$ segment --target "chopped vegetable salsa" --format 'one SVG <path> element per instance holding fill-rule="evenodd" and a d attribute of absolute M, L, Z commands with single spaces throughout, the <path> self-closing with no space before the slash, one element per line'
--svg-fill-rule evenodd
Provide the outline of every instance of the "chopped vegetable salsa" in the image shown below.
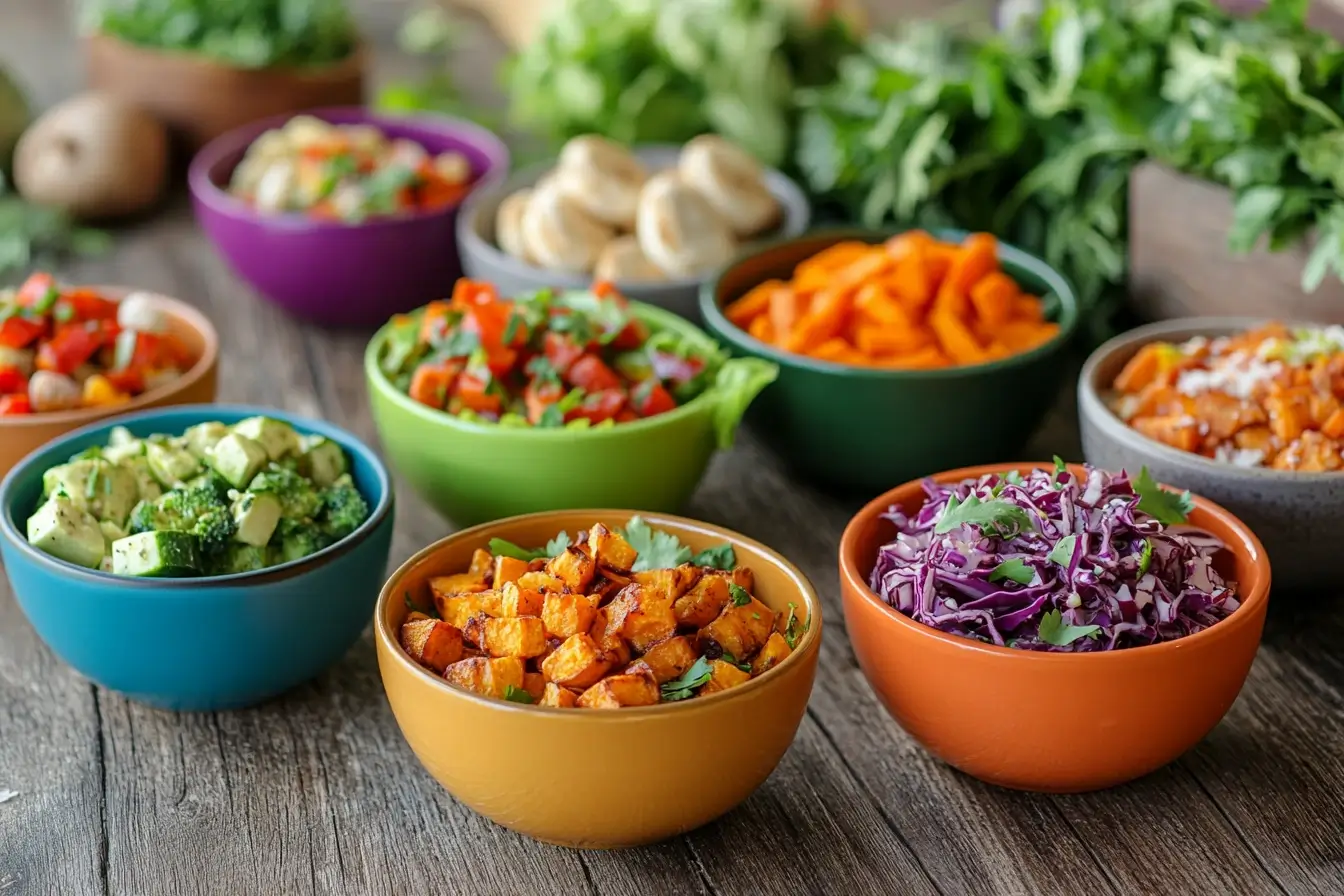
<path fill-rule="evenodd" d="M 1056 470 L 988 475 L 954 484 L 925 483 L 927 499 L 913 515 L 895 506 L 884 516 L 897 526 L 897 539 L 880 548 L 869 586 L 894 609 L 932 628 L 991 644 L 1038 651 L 1089 652 L 1141 646 L 1178 639 L 1212 626 L 1239 607 L 1234 584 L 1224 580 L 1212 562 L 1225 545 L 1211 534 L 1184 525 L 1192 505 L 1190 496 L 1161 490 L 1144 470 L 1134 479 L 1087 467 L 1081 479 L 1057 460 Z"/>
<path fill-rule="evenodd" d="M 35 273 L 15 291 L 0 290 L 0 417 L 124 404 L 142 393 L 174 381 L 196 361 L 185 345 L 172 333 L 168 319 L 150 296 L 134 292 L 119 302 L 86 287 L 70 287 L 57 284 L 49 273 Z"/>
<path fill-rule="evenodd" d="M 726 318 L 758 340 L 788 352 L 842 364 L 899 369 L 934 369 L 978 364 L 1026 352 L 1056 337 L 1058 324 L 1046 320 L 1046 305 L 1041 299 L 1024 293 L 1014 279 L 999 268 L 996 239 L 987 234 L 972 234 L 961 245 L 937 241 L 923 231 L 909 231 L 876 246 L 851 240 L 833 245 L 799 264 L 788 282 L 769 279 L 724 308 Z"/>
<path fill-rule="evenodd" d="M 255 416 L 230 426 L 217 422 L 198 423 L 180 436 L 153 435 L 141 440 L 122 427 L 112 429 L 107 446 L 89 448 L 43 474 L 43 502 L 27 521 L 27 541 L 42 551 L 76 565 L 127 576 L 184 577 L 223 575 L 253 571 L 303 558 L 350 535 L 366 521 L 371 509 L 352 481 L 344 448 L 324 437 L 300 435 L 287 422 Z"/>
<path fill-rule="evenodd" d="M 423 606 L 406 593 L 409 614 L 400 631 L 400 643 L 413 660 L 450 683 L 481 694 L 518 703 L 567 708 L 610 709 L 678 701 L 731 689 L 769 671 L 796 649 L 809 624 L 793 604 L 780 615 L 753 596 L 754 578 L 749 568 L 738 566 L 732 546 L 726 543 L 694 553 L 670 533 L 655 530 L 637 515 L 619 532 L 597 523 L 573 539 L 564 531 L 542 547 L 531 549 L 493 538 L 488 551 L 477 549 L 466 572 L 433 578 Z"/>
<path fill-rule="evenodd" d="M 1228 337 L 1194 337 L 1182 343 L 1155 342 L 1143 346 L 1116 376 L 1111 406 L 1121 419 L 1143 435 L 1179 449 L 1240 466 L 1315 472 L 1342 470 L 1344 461 L 1344 326 L 1291 329 L 1278 322 Z"/>
<path fill-rule="evenodd" d="M 266 131 L 251 144 L 232 176 L 228 191 L 265 213 L 301 212 L 315 218 L 357 223 L 366 219 L 449 208 L 461 203 L 476 177 L 466 156 L 452 151 L 431 155 L 421 144 L 404 138 L 390 139 L 374 125 L 331 124 L 313 117 L 300 115 L 290 120 L 283 127 Z"/>
<path fill-rule="evenodd" d="M 718 354 L 704 354 L 670 331 L 651 333 L 610 284 L 598 283 L 591 291 L 553 292 L 545 289 L 513 300 L 502 299 L 491 284 L 460 279 L 450 301 L 435 302 L 413 314 L 394 319 L 392 334 L 380 362 L 384 373 L 416 402 L 466 419 L 537 428 L 607 426 L 666 413 L 698 396 L 712 384 L 723 363 Z"/>

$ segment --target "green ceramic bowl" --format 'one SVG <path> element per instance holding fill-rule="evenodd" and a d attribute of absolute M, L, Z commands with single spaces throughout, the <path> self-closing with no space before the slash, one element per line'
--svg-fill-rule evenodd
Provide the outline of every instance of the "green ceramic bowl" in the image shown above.
<path fill-rule="evenodd" d="M 772 244 L 740 259 L 701 291 L 700 304 L 706 327 L 738 356 L 772 361 L 780 367 L 780 375 L 753 406 L 749 422 L 799 475 L 837 488 L 868 492 L 879 491 L 943 469 L 1014 459 L 1054 402 L 1068 368 L 1059 361 L 1078 323 L 1078 302 L 1067 280 L 1044 262 L 1016 248 L 999 244 L 1000 264 L 1025 290 L 1045 298 L 1047 317 L 1061 325 L 1056 338 L 1028 352 L 979 365 L 935 370 L 893 370 L 857 367 L 791 354 L 760 342 L 727 320 L 721 309 L 757 285 L 772 278 L 788 279 L 798 263 L 842 240 L 883 241 L 896 231 L 823 231 Z M 959 231 L 933 231 L 938 239 L 959 242 L 967 235 Z"/>
<path fill-rule="evenodd" d="M 574 429 L 513 428 L 465 420 L 420 404 L 395 388 L 378 366 L 391 329 L 390 323 L 376 333 L 366 349 L 365 369 L 374 420 L 391 466 L 436 510 L 460 526 L 531 512 L 589 507 L 672 512 L 683 506 L 697 486 L 716 448 L 729 448 L 744 411 L 760 391 L 776 377 L 775 364 L 750 358 L 726 360 L 711 388 L 678 409 L 654 417 L 604 428 Z M 652 306 L 631 302 L 629 309 L 653 331 L 673 330 L 707 355 L 725 353 L 715 341 L 685 319 Z"/>

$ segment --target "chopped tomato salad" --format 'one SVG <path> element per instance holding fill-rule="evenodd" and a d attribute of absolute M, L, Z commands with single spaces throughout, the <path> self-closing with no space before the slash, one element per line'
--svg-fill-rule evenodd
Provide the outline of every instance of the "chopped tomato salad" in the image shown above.
<path fill-rule="evenodd" d="M 148 296 L 133 293 L 119 303 L 88 288 L 58 285 L 49 273 L 35 273 L 16 291 L 0 291 L 0 417 L 121 404 L 142 393 L 179 377 L 193 361 L 186 347 L 172 334 L 165 316 Z"/>
<path fill-rule="evenodd" d="M 708 389 L 719 366 L 719 357 L 703 354 L 671 332 L 654 333 L 633 314 L 627 301 L 609 284 L 599 283 L 590 291 L 558 293 L 546 289 L 512 300 L 502 298 L 491 284 L 464 279 L 458 282 L 451 300 L 434 302 L 414 313 L 396 318 L 380 366 L 397 387 L 421 404 L 465 418 L 508 425 L 542 427 L 612 425 L 670 412 Z"/>

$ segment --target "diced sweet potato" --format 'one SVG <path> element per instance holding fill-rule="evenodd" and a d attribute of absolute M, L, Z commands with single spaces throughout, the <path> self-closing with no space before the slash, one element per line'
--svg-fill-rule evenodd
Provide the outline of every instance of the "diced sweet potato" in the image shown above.
<path fill-rule="evenodd" d="M 591 555 L 601 569 L 608 569 L 627 574 L 639 555 L 620 534 L 613 532 L 600 522 L 591 527 L 587 542 Z"/>
<path fill-rule="evenodd" d="M 460 629 L 464 628 L 469 618 L 479 615 L 498 616 L 501 612 L 499 592 L 485 591 L 472 594 L 459 594 L 455 596 L 442 597 L 436 590 L 434 597 L 436 608 L 441 618 L 446 622 Z"/>
<path fill-rule="evenodd" d="M 740 606 L 729 603 L 715 620 L 700 629 L 699 644 L 702 653 L 711 644 L 716 644 L 740 662 L 748 660 L 764 645 L 773 629 L 774 617 L 773 611 L 754 597 L 749 602 Z"/>
<path fill-rule="evenodd" d="M 710 662 L 711 670 L 711 678 L 699 691 L 700 696 L 729 689 L 745 683 L 751 678 L 751 673 L 722 660 L 714 660 Z"/>
<path fill-rule="evenodd" d="M 669 596 L 643 585 L 630 584 L 606 607 L 608 620 L 607 631 L 613 634 L 618 634 L 629 642 L 634 649 L 641 651 L 675 634 L 678 621 L 673 611 L 673 602 Z"/>
<path fill-rule="evenodd" d="M 618 632 L 608 632 L 609 616 L 607 608 L 600 608 L 595 613 L 593 623 L 589 631 L 590 636 L 602 651 L 612 666 L 620 666 L 631 661 L 631 650 L 629 645 Z"/>
<path fill-rule="evenodd" d="M 611 570 L 607 570 L 594 576 L 593 580 L 586 589 L 593 600 L 595 606 L 603 605 L 615 597 L 626 585 L 630 584 L 630 579 Z"/>
<path fill-rule="evenodd" d="M 765 643 L 751 663 L 751 675 L 756 676 L 768 671 L 784 659 L 792 652 L 785 638 L 779 632 L 772 632 Z"/>
<path fill-rule="evenodd" d="M 494 558 L 489 552 L 483 549 L 475 549 L 472 556 L 469 567 L 469 574 L 479 575 L 484 579 L 487 573 L 492 572 L 494 565 Z"/>
<path fill-rule="evenodd" d="M 427 617 L 403 624 L 400 633 L 401 644 L 411 658 L 438 673 L 442 673 L 447 666 L 461 659 L 464 644 L 461 631 L 447 623 Z"/>
<path fill-rule="evenodd" d="M 524 672 L 523 683 L 523 687 L 533 699 L 534 703 L 541 701 L 543 697 L 545 688 L 547 684 L 542 674 L 538 672 Z"/>
<path fill-rule="evenodd" d="M 448 666 L 442 674 L 446 681 L 475 692 L 502 699 L 509 687 L 523 689 L 525 662 L 519 657 L 491 658 L 479 657 L 459 661 Z"/>
<path fill-rule="evenodd" d="M 575 546 L 570 546 L 566 551 L 551 559 L 547 565 L 547 572 L 559 579 L 572 591 L 578 593 L 585 593 L 596 572 L 596 564 L 584 551 Z"/>
<path fill-rule="evenodd" d="M 529 571 L 518 578 L 515 583 L 521 588 L 543 593 L 563 593 L 566 589 L 565 583 L 559 579 L 543 571 Z"/>
<path fill-rule="evenodd" d="M 500 588 L 507 582 L 516 582 L 520 577 L 528 572 L 528 562 L 517 558 L 499 555 L 495 559 L 493 582 L 493 587 Z"/>
<path fill-rule="evenodd" d="M 498 615 L 509 617 L 539 616 L 544 602 L 543 595 L 537 591 L 522 588 L 512 581 L 504 584 L 500 592 L 500 611 Z"/>
<path fill-rule="evenodd" d="M 712 622 L 721 612 L 730 599 L 729 577 L 706 574 L 699 579 L 691 589 L 674 602 L 674 613 L 677 624 L 700 628 Z"/>
<path fill-rule="evenodd" d="M 640 659 L 648 666 L 659 684 L 678 678 L 686 672 L 694 663 L 697 658 L 693 637 L 688 636 L 673 636 L 650 646 Z"/>
<path fill-rule="evenodd" d="M 420 611 L 411 611 L 403 622 L 407 623 L 434 618 Z"/>
<path fill-rule="evenodd" d="M 454 575 L 433 577 L 428 581 L 431 591 L 436 601 L 459 595 L 481 592 L 487 590 L 487 586 L 484 575 L 472 573 L 463 573 Z"/>
<path fill-rule="evenodd" d="M 659 687 L 652 674 L 645 669 L 637 671 L 613 675 L 601 680 L 584 691 L 577 701 L 579 707 L 594 709 L 613 709 L 622 707 L 656 705 L 660 700 Z"/>
<path fill-rule="evenodd" d="M 545 596 L 541 616 L 548 636 L 563 639 L 582 632 L 587 632 L 591 629 L 597 610 L 592 598 L 584 595 L 559 595 L 551 594 Z"/>
<path fill-rule="evenodd" d="M 577 696 L 573 691 L 549 682 L 544 685 L 543 695 L 537 703 L 542 706 L 565 708 L 575 707 L 577 702 Z"/>
<path fill-rule="evenodd" d="M 544 626 L 539 617 L 494 618 L 483 616 L 476 616 L 469 619 L 463 631 L 463 636 L 493 657 L 503 657 L 510 656 L 527 658 L 539 656 L 545 653 L 547 648 Z"/>
<path fill-rule="evenodd" d="M 1286 396 L 1272 396 L 1266 399 L 1264 403 L 1269 415 L 1271 428 L 1277 438 L 1285 444 L 1298 438 L 1311 422 L 1309 402 L 1298 397 Z"/>
<path fill-rule="evenodd" d="M 542 673 L 546 680 L 567 687 L 586 688 L 596 683 L 610 669 L 611 663 L 589 635 L 580 633 L 567 639 L 541 663 Z"/>
<path fill-rule="evenodd" d="M 633 581 L 648 589 L 665 596 L 674 601 L 680 598 L 697 582 L 701 575 L 701 570 L 689 564 L 685 564 L 676 568 L 651 570 L 635 573 L 632 577 Z"/>

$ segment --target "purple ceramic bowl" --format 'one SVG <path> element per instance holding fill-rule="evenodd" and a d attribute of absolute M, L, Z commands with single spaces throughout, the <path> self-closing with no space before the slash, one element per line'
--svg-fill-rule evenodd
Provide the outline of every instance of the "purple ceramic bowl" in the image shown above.
<path fill-rule="evenodd" d="M 302 319 L 329 326 L 360 327 L 380 325 L 394 314 L 411 310 L 448 294 L 462 273 L 455 235 L 457 208 L 371 220 L 356 224 L 315 220 L 299 214 L 263 215 L 225 191 L 228 181 L 249 145 L 266 130 L 282 126 L 293 114 L 263 119 L 220 136 L 202 148 L 191 162 L 188 179 L 198 222 L 237 274 L 264 296 Z M 448 117 L 389 118 L 354 106 L 301 112 L 335 124 L 373 124 L 390 137 L 414 140 L 434 154 L 455 149 L 471 161 L 477 188 L 507 176 L 510 153 L 499 137 L 474 124 Z"/>

